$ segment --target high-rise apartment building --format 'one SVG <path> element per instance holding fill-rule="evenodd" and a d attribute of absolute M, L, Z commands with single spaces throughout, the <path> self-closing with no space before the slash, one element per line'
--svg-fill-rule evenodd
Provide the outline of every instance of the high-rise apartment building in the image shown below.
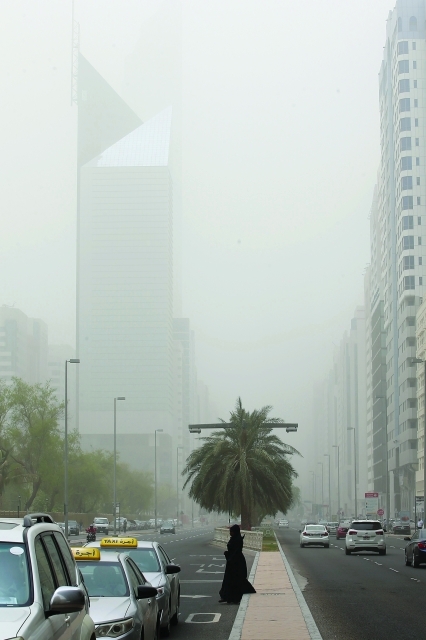
<path fill-rule="evenodd" d="M 417 408 L 416 369 L 411 360 L 416 354 L 415 316 L 424 294 L 423 260 L 425 256 L 426 232 L 425 202 L 426 198 L 425 150 L 426 78 L 425 51 L 426 47 L 425 32 L 426 5 L 424 0 L 398 0 L 387 21 L 386 40 L 379 79 L 381 142 L 381 159 L 378 184 L 378 214 L 381 248 L 381 275 L 383 290 L 383 310 L 386 356 L 387 437 L 391 508 L 390 514 L 412 510 L 417 456 Z"/>
<path fill-rule="evenodd" d="M 46 323 L 39 319 L 30 318 L 19 309 L 3 305 L 0 309 L 0 379 L 8 382 L 14 377 L 21 378 L 29 384 L 44 383 L 48 380 L 48 329 Z"/>

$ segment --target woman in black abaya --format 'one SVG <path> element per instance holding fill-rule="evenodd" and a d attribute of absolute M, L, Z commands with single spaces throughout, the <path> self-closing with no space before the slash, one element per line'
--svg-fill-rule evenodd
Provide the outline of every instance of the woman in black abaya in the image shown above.
<path fill-rule="evenodd" d="M 235 524 L 230 529 L 230 539 L 227 545 L 227 549 L 224 553 L 226 560 L 226 566 L 222 586 L 219 593 L 220 597 L 219 602 L 224 603 L 225 602 L 229 604 L 239 603 L 243 594 L 250 593 L 256 593 L 256 591 L 247 579 L 247 567 L 245 558 L 242 551 L 244 538 L 241 534 L 239 525 Z"/>

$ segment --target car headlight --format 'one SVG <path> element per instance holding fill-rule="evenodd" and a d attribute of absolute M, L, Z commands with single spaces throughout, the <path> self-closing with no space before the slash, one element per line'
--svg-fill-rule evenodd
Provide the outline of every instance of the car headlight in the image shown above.
<path fill-rule="evenodd" d="M 95 628 L 95 634 L 97 638 L 107 637 L 110 638 L 114 638 L 118 637 L 131 630 L 134 626 L 134 618 L 127 618 L 129 619 L 120 620 L 110 623 L 101 624 Z"/>
<path fill-rule="evenodd" d="M 165 590 L 164 586 L 159 586 L 161 587 L 157 587 L 157 595 L 158 593 L 157 597 L 161 596 L 163 595 Z"/>

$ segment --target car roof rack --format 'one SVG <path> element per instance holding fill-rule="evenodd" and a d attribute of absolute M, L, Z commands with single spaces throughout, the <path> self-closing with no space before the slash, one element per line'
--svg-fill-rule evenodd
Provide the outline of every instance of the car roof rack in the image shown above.
<path fill-rule="evenodd" d="M 24 516 L 23 527 L 30 527 L 36 523 L 46 523 L 53 524 L 55 523 L 53 519 L 49 514 L 45 513 L 33 513 L 31 514 L 27 514 Z"/>

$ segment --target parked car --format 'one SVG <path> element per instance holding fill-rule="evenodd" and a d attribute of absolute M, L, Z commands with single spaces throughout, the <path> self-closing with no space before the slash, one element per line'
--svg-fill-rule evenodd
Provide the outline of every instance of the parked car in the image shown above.
<path fill-rule="evenodd" d="M 426 564 L 426 529 L 415 530 L 412 536 L 407 536 L 404 538 L 408 543 L 405 548 L 405 563 L 408 567 L 410 565 L 415 568 L 419 567 L 422 564 Z"/>
<path fill-rule="evenodd" d="M 71 535 L 79 535 L 80 533 L 80 528 L 78 523 L 74 520 L 69 520 L 68 523 L 68 534 Z"/>
<path fill-rule="evenodd" d="M 386 541 L 381 522 L 377 520 L 358 520 L 352 522 L 346 536 L 346 555 L 350 555 L 352 552 L 363 551 L 373 551 L 377 552 L 381 555 L 386 555 Z"/>
<path fill-rule="evenodd" d="M 82 640 L 92 640 L 95 636 L 95 626 L 89 614 L 89 597 L 62 530 L 53 520 L 50 515 L 42 513 L 32 513 L 20 518 L 0 518 L 0 638 L 38 638 L 44 640 L 68 640 L 73 637 Z"/>
<path fill-rule="evenodd" d="M 96 637 L 121 638 L 128 640 L 158 640 L 159 618 L 157 600 L 157 591 L 146 579 L 128 553 L 104 553 L 100 549 L 72 548 L 72 550 L 90 597 L 90 614 L 96 624 Z"/>

